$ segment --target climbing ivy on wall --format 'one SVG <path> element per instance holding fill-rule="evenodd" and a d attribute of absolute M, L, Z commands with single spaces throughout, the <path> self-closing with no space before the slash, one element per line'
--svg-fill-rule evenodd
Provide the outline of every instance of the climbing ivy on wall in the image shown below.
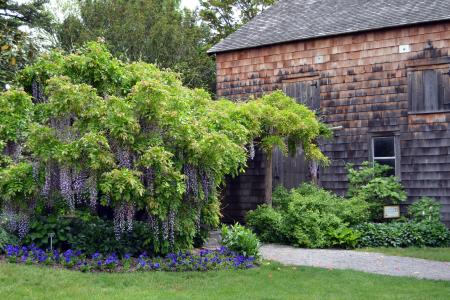
<path fill-rule="evenodd" d="M 110 207 L 114 212 L 115 233 L 118 240 L 131 231 L 136 214 L 147 220 L 153 232 L 156 252 L 191 247 L 201 225 L 218 226 L 220 216 L 218 188 L 224 183 L 225 176 L 238 174 L 244 170 L 248 158 L 253 155 L 255 139 L 267 153 L 277 146 L 287 153 L 301 146 L 309 158 L 326 163 L 326 159 L 315 143 L 318 137 L 326 135 L 330 132 L 308 108 L 279 92 L 243 102 L 232 102 L 224 99 L 215 101 L 204 90 L 183 88 L 177 74 L 143 63 L 124 63 L 112 57 L 103 44 L 90 42 L 73 54 L 67 55 L 55 51 L 42 56 L 35 64 L 26 68 L 19 77 L 22 87 L 0 94 L 0 145 L 2 152 L 0 175 L 0 197 L 2 213 L 7 217 L 10 231 L 17 231 L 22 238 L 26 235 L 30 217 L 45 208 L 50 208 L 63 199 L 68 211 L 89 207 L 95 212 L 100 205 Z"/>

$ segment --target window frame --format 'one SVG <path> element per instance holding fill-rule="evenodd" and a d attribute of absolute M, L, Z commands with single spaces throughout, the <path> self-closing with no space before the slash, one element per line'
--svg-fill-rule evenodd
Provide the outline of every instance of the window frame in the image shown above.
<path fill-rule="evenodd" d="M 383 133 L 374 134 L 369 136 L 369 141 L 370 145 L 369 150 L 369 159 L 373 165 L 377 158 L 378 159 L 394 160 L 395 168 L 394 172 L 396 177 L 401 181 L 401 159 L 400 138 L 399 133 L 395 132 L 385 132 Z M 394 142 L 394 157 L 375 157 L 375 150 L 374 152 L 375 140 L 378 138 L 393 138 Z"/>

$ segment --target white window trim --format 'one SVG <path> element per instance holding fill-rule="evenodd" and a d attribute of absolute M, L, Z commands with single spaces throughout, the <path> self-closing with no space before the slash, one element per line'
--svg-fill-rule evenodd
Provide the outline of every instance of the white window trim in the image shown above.
<path fill-rule="evenodd" d="M 376 163 L 375 162 L 375 160 L 394 160 L 394 166 L 395 164 L 394 170 L 395 168 L 395 173 L 397 173 L 397 159 L 398 159 L 396 143 L 396 136 L 392 135 L 393 136 L 376 136 L 372 137 L 371 145 L 372 155 L 372 164 Z M 394 156 L 392 157 L 376 157 L 375 154 L 374 143 L 375 139 L 379 139 L 382 138 L 392 138 L 394 142 L 394 146 L 393 144 L 394 150 Z"/>

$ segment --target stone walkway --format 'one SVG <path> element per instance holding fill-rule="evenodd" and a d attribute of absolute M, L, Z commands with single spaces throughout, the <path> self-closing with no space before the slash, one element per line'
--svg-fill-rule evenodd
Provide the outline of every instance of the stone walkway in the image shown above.
<path fill-rule="evenodd" d="M 450 262 L 439 262 L 414 258 L 382 255 L 384 254 L 342 250 L 335 250 L 303 249 L 279 245 L 269 244 L 261 247 L 261 254 L 264 259 L 276 261 L 286 265 L 308 266 L 335 269 L 349 269 L 372 273 L 395 276 L 406 276 L 429 279 L 450 281 Z"/>

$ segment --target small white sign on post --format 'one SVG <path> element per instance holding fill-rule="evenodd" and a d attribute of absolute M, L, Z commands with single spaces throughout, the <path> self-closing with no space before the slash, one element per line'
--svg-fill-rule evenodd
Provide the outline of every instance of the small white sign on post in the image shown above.
<path fill-rule="evenodd" d="M 387 219 L 399 218 L 400 216 L 400 206 L 396 205 L 394 206 L 384 206 L 384 218 Z"/>

